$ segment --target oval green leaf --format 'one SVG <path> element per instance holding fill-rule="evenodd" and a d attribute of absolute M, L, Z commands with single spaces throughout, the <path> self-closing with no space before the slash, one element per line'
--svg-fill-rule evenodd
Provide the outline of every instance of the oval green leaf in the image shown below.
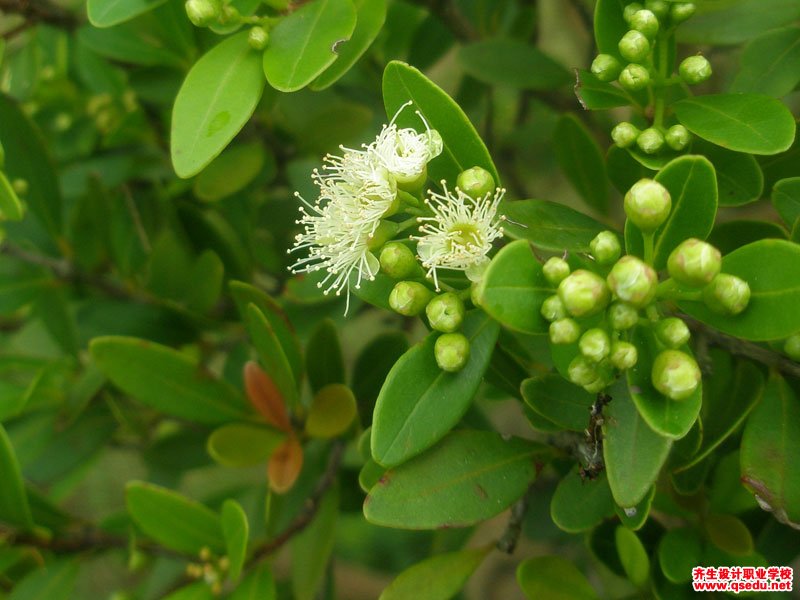
<path fill-rule="evenodd" d="M 287 404 L 291 406 L 297 402 L 297 387 L 292 370 L 277 334 L 270 321 L 261 310 L 254 303 L 247 306 L 247 314 L 245 323 L 247 331 L 257 351 L 266 372 L 272 379 L 282 394 Z"/>
<path fill-rule="evenodd" d="M 139 15 L 149 11 L 164 3 L 166 0 L 88 0 L 87 5 L 87 12 L 89 20 L 93 26 L 101 28 L 110 27 L 129 20 Z"/>
<path fill-rule="evenodd" d="M 702 542 L 696 530 L 689 528 L 677 528 L 667 531 L 659 542 L 658 551 L 659 564 L 664 575 L 669 581 L 678 584 L 686 583 L 692 580 L 692 569 L 700 564 L 702 549 Z"/>
<path fill-rule="evenodd" d="M 586 203 L 592 208 L 602 214 L 606 214 L 608 210 L 608 191 L 605 182 L 607 178 L 605 164 L 599 145 L 582 122 L 572 114 L 566 114 L 559 119 L 553 137 L 553 147 L 558 161 L 567 178 Z"/>
<path fill-rule="evenodd" d="M 245 467 L 265 463 L 272 453 L 286 438 L 285 433 L 265 426 L 253 425 L 245 423 L 231 423 L 216 429 L 209 437 L 207 443 L 207 450 L 210 456 L 220 465 L 228 467 Z"/>
<path fill-rule="evenodd" d="M 796 224 L 800 218 L 800 177 L 794 177 L 779 180 L 774 186 L 772 190 L 771 200 L 774 207 L 787 227 L 791 229 Z"/>
<path fill-rule="evenodd" d="M 71 560 L 59 560 L 61 561 L 48 562 L 46 566 L 35 569 L 14 586 L 13 590 L 7 600 L 67 600 L 74 598 L 73 593 L 79 569 L 79 562 Z"/>
<path fill-rule="evenodd" d="M 731 86 L 730 92 L 759 93 L 778 98 L 788 95 L 800 82 L 800 27 L 790 27 L 767 32 L 755 39 L 746 46 L 740 61 L 740 69 Z"/>
<path fill-rule="evenodd" d="M 600 81 L 589 71 L 581 69 L 576 69 L 576 81 L 573 89 L 578 101 L 585 110 L 597 110 L 608 109 L 632 104 L 631 97 L 623 90 L 609 83 Z"/>
<path fill-rule="evenodd" d="M 341 346 L 337 329 L 332 319 L 325 319 L 315 328 L 308 342 L 306 352 L 306 369 L 312 390 L 316 393 L 329 384 L 343 384 L 345 380 L 345 369 Z"/>
<path fill-rule="evenodd" d="M 197 197 L 203 200 L 212 202 L 228 197 L 245 188 L 261 172 L 266 160 L 266 154 L 261 143 L 256 142 L 234 146 L 225 150 L 202 171 L 194 182 L 194 192 Z"/>
<path fill-rule="evenodd" d="M 590 530 L 608 517 L 614 515 L 614 504 L 608 483 L 604 474 L 592 480 L 582 480 L 577 466 L 563 476 L 556 489 L 550 502 L 550 515 L 554 523 L 561 529 L 569 533 L 577 533 Z"/>
<path fill-rule="evenodd" d="M 718 548 L 728 553 L 739 556 L 748 556 L 755 550 L 752 535 L 746 525 L 735 516 L 726 514 L 710 514 L 704 519 L 705 530 L 710 541 Z"/>
<path fill-rule="evenodd" d="M 696 139 L 692 147 L 693 152 L 706 156 L 714 166 L 716 174 L 718 187 L 719 206 L 739 206 L 757 201 L 761 197 L 764 187 L 764 179 L 762 170 L 754 156 L 745 153 L 735 152 Z"/>
<path fill-rule="evenodd" d="M 649 577 L 650 565 L 649 557 L 641 541 L 635 533 L 623 526 L 618 526 L 615 532 L 615 539 L 617 551 L 624 570 L 628 577 L 631 583 L 638 587 L 642 587 L 647 581 Z"/>
<path fill-rule="evenodd" d="M 754 38 L 762 33 L 776 28 L 800 18 L 800 7 L 795 0 L 740 0 L 735 2 L 721 2 L 721 10 L 714 10 L 714 6 L 689 20 L 678 29 L 678 37 L 681 42 L 708 45 L 738 44 Z"/>
<path fill-rule="evenodd" d="M 541 556 L 530 558 L 519 564 L 516 574 L 518 583 L 528 600 L 539 600 L 545 598 L 549 600 L 597 600 L 598 596 L 583 573 L 572 563 L 559 556 Z"/>
<path fill-rule="evenodd" d="M 247 516 L 240 504 L 236 500 L 228 499 L 223 504 L 221 512 L 221 526 L 227 550 L 227 554 L 230 564 L 228 575 L 230 580 L 235 581 L 240 577 L 247 553 L 249 533 L 249 526 Z"/>
<path fill-rule="evenodd" d="M 479 81 L 492 85 L 507 86 L 518 89 L 542 90 L 558 88 L 570 82 L 571 78 L 570 73 L 561 65 L 537 48 L 520 40 L 505 38 L 494 38 L 471 43 L 460 48 L 458 56 L 460 63 L 465 72 Z"/>
<path fill-rule="evenodd" d="M 619 52 L 618 44 L 623 35 L 628 31 L 629 27 L 623 17 L 623 10 L 626 4 L 626 0 L 597 0 L 594 11 L 594 29 L 595 39 L 599 53 L 611 54 L 621 61 L 623 60 Z"/>
<path fill-rule="evenodd" d="M 521 383 L 521 392 L 524 400 L 533 410 L 542 416 L 565 429 L 573 431 L 582 431 L 586 428 L 589 418 L 589 410 L 594 402 L 595 396 L 569 382 L 559 375 L 555 374 L 548 374 L 527 379 Z"/>

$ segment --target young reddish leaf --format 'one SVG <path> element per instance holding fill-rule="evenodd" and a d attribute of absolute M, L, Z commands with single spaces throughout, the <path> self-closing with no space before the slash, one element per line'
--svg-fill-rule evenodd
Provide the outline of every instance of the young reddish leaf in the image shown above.
<path fill-rule="evenodd" d="M 244 378 L 247 395 L 251 403 L 270 425 L 287 432 L 291 430 L 291 425 L 283 397 L 272 379 L 254 361 L 248 361 L 244 368 Z"/>
<path fill-rule="evenodd" d="M 271 490 L 278 494 L 283 494 L 290 490 L 296 482 L 302 468 L 304 456 L 303 449 L 296 437 L 292 434 L 282 445 L 278 447 L 270 458 L 267 469 L 269 485 Z"/>

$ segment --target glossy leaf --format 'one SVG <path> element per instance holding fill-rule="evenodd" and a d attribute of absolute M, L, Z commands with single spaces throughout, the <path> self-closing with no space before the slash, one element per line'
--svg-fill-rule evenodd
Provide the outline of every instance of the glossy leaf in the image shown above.
<path fill-rule="evenodd" d="M 139 401 L 168 414 L 200 423 L 219 424 L 242 418 L 244 414 L 244 403 L 239 393 L 227 383 L 216 379 L 202 369 L 196 361 L 173 349 L 141 339 L 117 336 L 108 336 L 92 339 L 90 350 L 95 363 L 116 386 Z"/>
<path fill-rule="evenodd" d="M 266 156 L 263 145 L 259 143 L 250 143 L 229 147 L 218 156 L 205 168 L 201 171 L 194 183 L 194 193 L 200 199 L 211 202 L 220 200 L 232 195 L 246 187 L 261 172 L 266 160 Z"/>
<path fill-rule="evenodd" d="M 499 211 L 506 216 L 507 220 L 504 224 L 504 232 L 513 239 L 526 239 L 538 248 L 554 252 L 589 252 L 589 243 L 599 232 L 609 229 L 605 225 L 580 212 L 559 203 L 539 200 L 522 200 L 502 203 Z"/>
<path fill-rule="evenodd" d="M 458 593 L 472 574 L 483 561 L 491 547 L 483 547 L 440 554 L 433 556 L 413 565 L 399 574 L 381 594 L 379 600 L 417 600 L 423 598 L 427 600 L 448 600 Z"/>
<path fill-rule="evenodd" d="M 205 506 L 166 488 L 143 482 L 131 481 L 126 486 L 126 506 L 133 520 L 144 533 L 159 543 L 174 550 L 197 555 L 204 546 L 217 553 L 223 553 L 226 547 L 219 516 Z"/>
<path fill-rule="evenodd" d="M 646 550 L 636 534 L 630 530 L 622 526 L 618 526 L 615 532 L 615 540 L 618 554 L 623 567 L 631 583 L 638 587 L 642 587 L 648 580 L 650 568 L 650 562 Z"/>
<path fill-rule="evenodd" d="M 590 71 L 580 69 L 576 71 L 576 82 L 574 86 L 574 92 L 582 107 L 586 110 L 599 110 L 631 105 L 631 97 L 620 88 L 609 83 L 600 81 Z"/>
<path fill-rule="evenodd" d="M 247 309 L 246 324 L 247 331 L 258 352 L 259 357 L 266 373 L 277 387 L 286 403 L 291 406 L 297 402 L 297 387 L 292 370 L 277 334 L 271 323 L 260 309 L 254 304 L 250 304 Z M 275 423 L 280 427 L 280 423 Z"/>
<path fill-rule="evenodd" d="M 3 484 L 0 488 L 0 520 L 25 529 L 31 528 L 33 524 L 31 512 L 18 460 L 5 430 L 0 424 L 0 470 L 3 474 Z"/>
<path fill-rule="evenodd" d="M 508 86 L 518 89 L 545 90 L 557 88 L 570 82 L 571 76 L 565 68 L 539 49 L 522 41 L 508 38 L 494 38 L 474 42 L 461 47 L 459 51 L 459 61 L 465 72 L 479 81 L 492 85 Z"/>
<path fill-rule="evenodd" d="M 605 163 L 598 144 L 582 122 L 573 115 L 567 113 L 559 121 L 554 132 L 553 141 L 553 146 L 557 160 L 570 182 L 589 206 L 604 215 L 608 210 L 608 196 L 606 184 L 606 174 Z"/>
<path fill-rule="evenodd" d="M 392 61 L 385 67 L 383 78 L 383 94 L 386 113 L 391 118 L 408 101 L 414 103 L 397 116 L 398 127 L 412 127 L 419 129 L 423 125 L 414 111 L 419 110 L 432 128 L 438 131 L 442 137 L 444 146 L 443 152 L 428 165 L 430 176 L 435 180 L 445 179 L 453 182 L 460 172 L 474 166 L 479 166 L 489 171 L 499 186 L 500 179 L 489 152 L 472 124 L 458 105 L 441 89 L 415 68 L 399 61 Z"/>
<path fill-rule="evenodd" d="M 522 382 L 521 391 L 524 400 L 534 411 L 565 429 L 573 431 L 583 431 L 586 427 L 589 420 L 589 411 L 596 397 L 556 374 L 550 374 L 529 378 Z"/>
<path fill-rule="evenodd" d="M 249 533 L 249 526 L 246 514 L 237 500 L 229 499 L 223 503 L 221 514 L 221 525 L 227 551 L 227 556 L 230 562 L 228 576 L 233 582 L 238 579 L 244 565 L 247 552 Z"/>
<path fill-rule="evenodd" d="M 339 511 L 339 493 L 337 487 L 332 487 L 321 499 L 319 508 L 310 525 L 292 540 L 292 551 L 291 582 L 295 600 L 312 600 L 317 597 L 317 592 L 325 576 L 328 564 L 334 545 L 337 519 Z"/>
<path fill-rule="evenodd" d="M 747 45 L 740 60 L 740 69 L 731 86 L 731 92 L 748 92 L 765 94 L 779 99 L 792 91 L 800 81 L 800 27 L 790 27 L 766 32 Z"/>
<path fill-rule="evenodd" d="M 787 240 L 787 231 L 777 223 L 770 221 L 742 220 L 732 220 L 717 224 L 707 239 L 707 241 L 716 247 L 724 256 L 745 245 L 765 239 L 776 239 Z"/>
<path fill-rule="evenodd" d="M 598 600 L 598 596 L 583 573 L 572 563 L 560 556 L 540 556 L 524 560 L 518 565 L 516 574 L 518 583 L 528 600 L 538 600 L 542 598 L 547 598 L 551 600 Z"/>
<path fill-rule="evenodd" d="M 179 91 L 174 103 L 171 136 L 171 153 L 173 166 L 179 177 L 188 178 L 200 172 L 219 155 L 249 119 L 261 97 L 264 86 L 259 54 L 251 49 L 247 41 L 248 32 L 242 32 L 226 39 L 207 52 L 190 70 Z"/>
<path fill-rule="evenodd" d="M 263 561 L 247 574 L 234 591 L 230 594 L 229 600 L 275 600 L 276 596 L 276 589 L 274 579 L 271 572 L 271 565 L 268 561 Z"/>
<path fill-rule="evenodd" d="M 658 550 L 659 564 L 664 575 L 671 582 L 680 584 L 689 582 L 692 578 L 692 569 L 701 563 L 702 542 L 695 530 L 690 528 L 677 528 L 667 531 L 659 542 Z"/>
<path fill-rule="evenodd" d="M 614 507 L 615 512 L 621 523 L 627 528 L 633 531 L 638 531 L 647 523 L 655 496 L 656 492 L 656 486 L 654 485 L 640 502 L 635 507 L 622 508 L 616 505 Z"/>
<path fill-rule="evenodd" d="M 165 0 L 88 0 L 87 5 L 87 12 L 89 20 L 95 27 L 110 27 L 129 20 L 154 8 L 165 2 Z"/>
<path fill-rule="evenodd" d="M 281 20 L 270 32 L 269 44 L 263 56 L 263 69 L 267 79 L 271 86 L 282 92 L 293 92 L 301 89 L 309 84 L 337 59 L 336 45 L 350 39 L 356 26 L 356 10 L 351 0 L 315 0 L 302 6 Z"/>
<path fill-rule="evenodd" d="M 345 380 L 344 366 L 341 347 L 337 330 L 335 324 L 329 318 L 319 323 L 312 334 L 307 346 L 306 355 L 306 369 L 313 392 L 317 392 L 329 384 L 343 384 Z"/>
<path fill-rule="evenodd" d="M 209 437 L 207 443 L 207 449 L 210 456 L 221 465 L 229 467 L 245 467 L 265 463 L 278 446 L 282 444 L 286 438 L 286 433 L 265 427 L 243 423 L 231 423 L 216 429 Z"/>
<path fill-rule="evenodd" d="M 305 431 L 309 436 L 319 438 L 332 438 L 345 433 L 352 423 L 357 413 L 356 401 L 351 389 L 343 384 L 333 383 L 323 387 L 315 394 L 305 423 Z"/>
<path fill-rule="evenodd" d="M 679 121 L 696 135 L 717 145 L 734 151 L 768 155 L 783 152 L 791 146 L 795 136 L 795 121 L 790 111 L 779 101 L 761 94 L 720 94 L 699 96 L 682 100 L 674 104 L 673 108 Z"/>
<path fill-rule="evenodd" d="M 794 0 L 744 0 L 737 2 L 722 4 L 722 10 L 710 10 L 689 20 L 678 29 L 679 40 L 683 42 L 713 45 L 738 44 L 753 38 L 764 32 L 776 28 L 800 18 L 800 8 Z"/>
<path fill-rule="evenodd" d="M 756 159 L 749 154 L 730 151 L 715 145 L 696 140 L 692 147 L 693 151 L 704 156 L 710 160 L 714 167 L 717 178 L 719 202 L 720 206 L 738 206 L 757 201 L 761 196 L 764 186 L 764 179 L 762 171 Z"/>
<path fill-rule="evenodd" d="M 542 446 L 515 438 L 507 441 L 494 432 L 460 430 L 449 434 L 431 450 L 385 473 L 369 493 L 364 503 L 364 514 L 369 522 L 382 526 L 409 529 L 433 529 L 441 527 L 464 527 L 489 518 L 503 511 L 523 494 L 536 475 L 535 459 L 544 451 Z"/>
<path fill-rule="evenodd" d="M 402 356 L 389 373 L 377 401 L 373 418 L 371 445 L 372 457 L 380 464 L 387 467 L 396 466 L 432 446 L 454 427 L 467 410 L 479 386 L 490 359 L 499 331 L 499 325 L 480 311 L 472 311 L 465 319 L 462 332 L 470 341 L 470 357 L 464 368 L 456 373 L 444 372 L 437 366 L 434 355 L 434 343 L 439 334 L 432 333 Z"/>
<path fill-rule="evenodd" d="M 621 61 L 623 60 L 619 52 L 618 44 L 623 35 L 628 31 L 629 27 L 623 17 L 623 10 L 626 3 L 624 0 L 598 0 L 595 5 L 594 16 L 594 29 L 595 41 L 599 53 L 611 54 Z"/>
<path fill-rule="evenodd" d="M 788 228 L 792 228 L 796 224 L 800 218 L 800 176 L 779 180 L 773 187 L 771 199 L 773 205 L 783 221 Z"/>
<path fill-rule="evenodd" d="M 550 505 L 550 516 L 556 526 L 569 533 L 577 533 L 590 530 L 608 517 L 614 515 L 614 504 L 608 483 L 604 474 L 592 480 L 583 480 L 580 475 L 577 466 L 562 477 L 553 495 Z"/>

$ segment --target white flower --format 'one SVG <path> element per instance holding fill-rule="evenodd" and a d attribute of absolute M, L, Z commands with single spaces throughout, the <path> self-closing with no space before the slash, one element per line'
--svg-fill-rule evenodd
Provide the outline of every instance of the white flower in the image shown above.
<path fill-rule="evenodd" d="M 448 190 L 443 180 L 444 195 L 430 192 L 430 198 L 425 201 L 434 213 L 431 217 L 419 217 L 421 236 L 413 238 L 418 240 L 417 253 L 429 277 L 433 278 L 435 286 L 439 289 L 437 269 L 449 269 L 466 271 L 468 276 L 473 272 L 479 272 L 488 260 L 487 255 L 492 247 L 492 242 L 504 234 L 500 222 L 504 219 L 497 216 L 497 208 L 506 190 L 498 188 L 493 195 L 488 193 L 483 197 L 474 199 L 455 187 L 455 195 Z"/>

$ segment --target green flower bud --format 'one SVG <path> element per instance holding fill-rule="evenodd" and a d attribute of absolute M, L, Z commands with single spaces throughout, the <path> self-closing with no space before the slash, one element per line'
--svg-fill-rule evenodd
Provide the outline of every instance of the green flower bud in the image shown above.
<path fill-rule="evenodd" d="M 616 145 L 621 148 L 628 148 L 635 144 L 636 140 L 640 134 L 640 130 L 630 123 L 628 122 L 621 122 L 612 129 L 611 136 Z"/>
<path fill-rule="evenodd" d="M 217 21 L 221 13 L 218 0 L 187 0 L 185 4 L 186 13 L 192 24 L 198 27 L 205 27 Z"/>
<path fill-rule="evenodd" d="M 720 272 L 722 263 L 720 251 L 709 243 L 695 238 L 690 238 L 681 243 L 673 250 L 668 258 L 667 266 L 670 276 L 678 282 L 682 284 L 694 287 L 702 287 L 711 282 Z"/>
<path fill-rule="evenodd" d="M 638 323 L 639 317 L 638 309 L 627 303 L 619 301 L 615 301 L 609 307 L 607 313 L 607 318 L 612 328 L 617 331 L 621 331 L 629 329 L 633 327 Z"/>
<path fill-rule="evenodd" d="M 620 259 L 611 270 L 607 278 L 608 285 L 618 298 L 638 308 L 642 308 L 648 305 L 655 297 L 658 282 L 658 278 L 654 269 L 635 256 L 628 255 Z"/>
<path fill-rule="evenodd" d="M 568 318 L 564 318 L 552 322 L 549 328 L 549 335 L 551 343 L 556 344 L 571 344 L 576 342 L 580 336 L 581 330 L 579 325 L 575 320 Z"/>
<path fill-rule="evenodd" d="M 671 126 L 665 135 L 665 141 L 670 148 L 676 151 L 681 151 L 688 145 L 691 140 L 691 135 L 687 129 L 682 125 L 678 125 Z"/>
<path fill-rule="evenodd" d="M 696 4 L 689 2 L 677 2 L 672 4 L 670 14 L 671 19 L 674 24 L 678 24 L 692 17 L 696 11 Z"/>
<path fill-rule="evenodd" d="M 590 243 L 591 254 L 600 265 L 604 265 L 613 263 L 618 260 L 621 254 L 621 246 L 618 238 L 612 231 L 602 231 Z"/>
<path fill-rule="evenodd" d="M 405 316 L 415 316 L 421 313 L 432 299 L 434 295 L 427 287 L 420 283 L 409 281 L 401 281 L 395 285 L 389 297 L 389 304 L 393 311 Z"/>
<path fill-rule="evenodd" d="M 22 178 L 15 178 L 11 183 L 12 189 L 18 196 L 22 196 L 26 195 L 29 189 L 29 183 L 26 179 Z"/>
<path fill-rule="evenodd" d="M 638 352 L 636 347 L 631 343 L 623 341 L 614 341 L 611 346 L 610 360 L 612 365 L 616 368 L 622 371 L 632 368 L 638 362 Z"/>
<path fill-rule="evenodd" d="M 567 316 L 567 311 L 562 301 L 558 295 L 552 295 L 544 301 L 540 310 L 541 314 L 547 321 L 551 322 L 566 318 Z"/>
<path fill-rule="evenodd" d="M 664 19 L 669 14 L 670 8 L 670 3 L 665 0 L 645 0 L 645 8 L 650 11 L 659 19 Z"/>
<path fill-rule="evenodd" d="M 622 71 L 622 65 L 614 56 L 607 54 L 599 54 L 593 61 L 591 67 L 591 71 L 600 81 L 609 82 L 616 80 Z"/>
<path fill-rule="evenodd" d="M 402 279 L 409 276 L 416 270 L 417 264 L 414 252 L 405 245 L 399 242 L 392 242 L 385 245 L 381 251 L 379 259 L 382 271 L 389 276 L 395 279 Z"/>
<path fill-rule="evenodd" d="M 495 190 L 495 182 L 491 173 L 479 166 L 475 166 L 460 173 L 457 178 L 457 187 L 466 194 L 474 199 L 482 199 L 488 194 L 493 194 Z"/>
<path fill-rule="evenodd" d="M 543 271 L 546 279 L 551 285 L 556 286 L 570 274 L 570 268 L 567 262 L 563 259 L 559 257 L 550 257 L 543 266 Z"/>
<path fill-rule="evenodd" d="M 435 359 L 438 365 L 443 371 L 450 372 L 458 372 L 467 364 L 470 354 L 470 347 L 469 340 L 462 333 L 445 333 L 437 338 L 434 348 Z"/>
<path fill-rule="evenodd" d="M 251 48 L 258 51 L 266 49 L 269 39 L 269 34 L 263 27 L 257 26 L 250 29 L 248 36 L 248 42 Z"/>
<path fill-rule="evenodd" d="M 679 348 L 689 341 L 691 334 L 685 322 L 679 318 L 673 317 L 660 320 L 655 327 L 655 332 L 658 339 L 666 346 L 670 348 Z"/>
<path fill-rule="evenodd" d="M 592 328 L 585 332 L 581 337 L 579 341 L 579 349 L 582 355 L 588 359 L 597 363 L 604 359 L 609 355 L 611 346 L 611 341 L 607 333 L 603 330 L 599 328 Z"/>
<path fill-rule="evenodd" d="M 378 226 L 369 238 L 367 244 L 368 249 L 374 251 L 380 249 L 397 234 L 399 227 L 398 223 L 386 220 L 382 220 Z"/>
<path fill-rule="evenodd" d="M 751 293 L 750 288 L 747 282 L 731 274 L 719 273 L 703 291 L 703 300 L 709 308 L 721 314 L 734 315 L 738 314 L 745 310 L 749 302 Z"/>
<path fill-rule="evenodd" d="M 558 287 L 558 294 L 565 306 L 569 314 L 576 317 L 589 316 L 605 309 L 610 299 L 609 289 L 604 280 L 595 273 L 581 269 L 572 273 L 561 282 Z"/>
<path fill-rule="evenodd" d="M 673 400 L 684 400 L 693 394 L 701 381 L 701 372 L 694 358 L 683 352 L 676 350 L 665 350 L 658 355 L 653 363 L 651 378 L 654 387 L 662 394 Z"/>
<path fill-rule="evenodd" d="M 784 351 L 787 356 L 793 360 L 800 362 L 800 334 L 794 334 L 785 340 L 784 347 Z"/>
<path fill-rule="evenodd" d="M 426 314 L 432 328 L 438 331 L 448 333 L 455 332 L 461 325 L 463 321 L 465 313 L 464 305 L 459 296 L 451 292 L 446 292 L 437 296 L 430 301 L 426 307 Z"/>
<path fill-rule="evenodd" d="M 627 216 L 642 232 L 647 233 L 653 232 L 666 221 L 671 209 L 671 197 L 667 189 L 659 183 L 653 180 L 644 178 L 640 180 L 631 187 L 624 197 L 624 209 Z"/>
<path fill-rule="evenodd" d="M 623 16 L 626 22 L 630 22 L 633 17 L 633 15 L 644 8 L 642 4 L 637 2 L 626 5 L 623 11 Z"/>
<path fill-rule="evenodd" d="M 598 370 L 596 364 L 583 356 L 578 356 L 572 360 L 568 367 L 568 376 L 571 382 L 580 386 L 589 385 L 598 379 Z"/>
<path fill-rule="evenodd" d="M 637 64 L 628 64 L 622 71 L 618 79 L 620 85 L 625 89 L 629 91 L 636 91 L 646 88 L 650 81 L 650 75 L 648 71 L 644 66 Z"/>
<path fill-rule="evenodd" d="M 659 22 L 657 17 L 652 11 L 645 9 L 635 12 L 628 22 L 631 28 L 640 32 L 650 39 L 654 38 L 659 29 Z"/>
<path fill-rule="evenodd" d="M 663 134 L 657 128 L 647 128 L 638 137 L 636 141 L 639 148 L 646 154 L 656 154 L 663 148 L 665 141 Z"/>
<path fill-rule="evenodd" d="M 686 83 L 691 85 L 701 83 L 709 79 L 712 74 L 712 69 L 708 60 L 702 56 L 698 55 L 689 57 L 683 60 L 679 67 L 679 72 L 680 76 Z"/>
<path fill-rule="evenodd" d="M 618 45 L 620 53 L 625 59 L 633 63 L 637 63 L 643 61 L 649 55 L 651 48 L 650 42 L 644 34 L 639 31 L 634 30 L 630 30 L 623 36 Z"/>

